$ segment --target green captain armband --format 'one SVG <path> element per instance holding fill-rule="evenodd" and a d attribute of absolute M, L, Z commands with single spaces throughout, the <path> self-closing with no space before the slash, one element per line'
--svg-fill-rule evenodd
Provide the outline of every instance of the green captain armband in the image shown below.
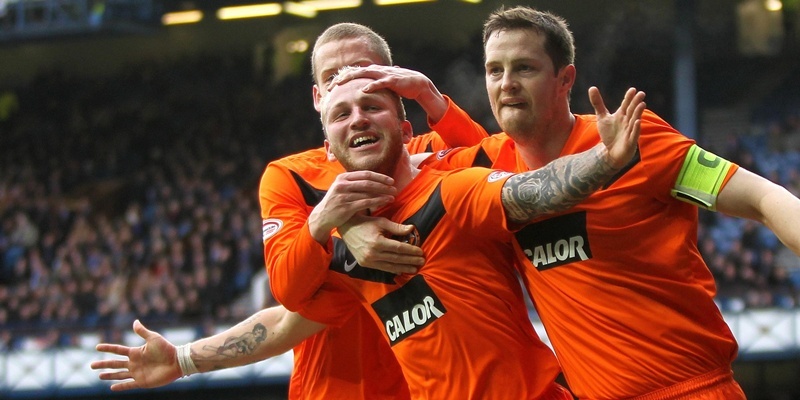
<path fill-rule="evenodd" d="M 729 161 L 704 150 L 695 144 L 689 149 L 680 172 L 671 193 L 675 198 L 712 211 L 716 211 L 716 201 L 723 182 L 732 165 Z"/>

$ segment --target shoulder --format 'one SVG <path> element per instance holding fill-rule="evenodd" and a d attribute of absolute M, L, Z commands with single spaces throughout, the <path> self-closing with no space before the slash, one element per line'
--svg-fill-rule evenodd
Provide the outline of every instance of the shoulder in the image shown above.
<path fill-rule="evenodd" d="M 323 147 L 314 149 L 295 154 L 278 159 L 271 162 L 267 165 L 267 172 L 271 169 L 277 169 L 290 170 L 301 176 L 307 175 L 311 177 L 320 175 L 322 173 L 332 173 L 337 174 L 343 172 L 341 165 L 337 162 L 328 161 L 327 153 Z"/>
<path fill-rule="evenodd" d="M 439 171 L 441 180 L 451 182 L 455 182 L 459 185 L 466 187 L 468 183 L 476 184 L 493 183 L 504 179 L 505 177 L 513 175 L 513 173 L 482 167 L 465 167 L 443 172 Z"/>
<path fill-rule="evenodd" d="M 514 142 L 506 132 L 500 132 L 490 135 L 482 140 L 480 144 L 482 146 L 501 145 L 510 142 Z"/>
<path fill-rule="evenodd" d="M 282 166 L 290 169 L 301 168 L 311 166 L 319 166 L 323 160 L 326 164 L 328 162 L 327 157 L 327 153 L 323 147 L 316 148 L 280 158 L 269 163 L 269 165 Z"/>

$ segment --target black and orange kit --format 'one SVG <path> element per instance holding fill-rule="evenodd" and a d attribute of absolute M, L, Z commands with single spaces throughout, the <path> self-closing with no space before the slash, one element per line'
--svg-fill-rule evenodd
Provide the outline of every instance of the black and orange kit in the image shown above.
<path fill-rule="evenodd" d="M 713 278 L 697 248 L 698 211 L 696 205 L 676 199 L 676 192 L 692 192 L 683 186 L 687 169 L 708 169 L 727 162 L 728 168 L 720 171 L 710 186 L 720 190 L 738 167 L 700 149 L 694 141 L 679 133 L 651 111 L 643 114 L 638 153 L 633 161 L 609 183 L 573 209 L 535 221 L 516 234 L 516 253 L 524 263 L 523 276 L 572 392 L 581 399 L 740 399 L 743 395 L 732 377 L 731 364 L 737 353 L 736 341 L 713 299 L 716 290 Z M 503 132 L 487 138 L 478 147 L 441 152 L 426 164 L 438 168 L 455 168 L 478 165 L 518 172 L 527 170 L 511 139 Z M 575 125 L 561 155 L 577 154 L 600 142 L 595 116 L 577 115 Z"/>
<path fill-rule="evenodd" d="M 360 308 L 366 310 L 391 347 L 404 373 L 413 399 L 538 399 L 558 388 L 553 382 L 560 370 L 552 352 L 538 337 L 532 327 L 519 283 L 516 266 L 520 263 L 513 250 L 514 233 L 506 228 L 501 192 L 508 173 L 477 168 L 446 172 L 425 168 L 398 195 L 392 204 L 374 211 L 372 215 L 415 226 L 417 230 L 407 238 L 398 238 L 420 245 L 426 256 L 426 264 L 415 274 L 396 275 L 361 267 L 331 241 L 326 248 L 315 242 L 317 248 L 311 251 L 303 262 L 324 280 L 321 288 L 298 312 L 306 318 L 328 324 L 335 325 L 347 320 Z"/>
<path fill-rule="evenodd" d="M 365 310 L 360 309 L 352 317 L 309 338 L 294 348 L 294 367 L 289 386 L 289 400 L 401 400 L 410 398 L 408 388 L 396 359 Z M 308 282 L 304 265 L 294 264 L 296 253 L 304 254 L 303 247 L 309 238 L 307 226 L 303 229 L 310 212 L 323 196 L 337 175 L 345 171 L 339 163 L 328 161 L 324 148 L 318 148 L 270 162 L 262 176 L 259 192 L 261 209 L 265 259 L 270 275 L 271 287 L 277 299 L 289 309 L 296 309 L 299 298 L 314 293 L 322 282 Z M 431 127 L 438 131 L 415 136 L 406 147 L 412 153 L 440 150 L 451 146 L 465 146 L 477 144 L 487 133 L 447 97 L 448 109 L 441 121 Z M 279 295 L 286 291 L 276 288 L 299 286 L 296 282 L 309 283 L 312 287 L 309 292 L 284 298 Z M 284 267 L 269 268 L 278 264 Z"/>

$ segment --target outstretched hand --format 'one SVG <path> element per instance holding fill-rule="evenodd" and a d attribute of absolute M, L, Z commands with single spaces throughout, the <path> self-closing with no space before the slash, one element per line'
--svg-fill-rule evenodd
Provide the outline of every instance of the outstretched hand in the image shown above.
<path fill-rule="evenodd" d="M 588 93 L 590 101 L 596 112 L 598 129 L 602 140 L 608 152 L 608 163 L 615 168 L 622 168 L 629 162 L 635 153 L 640 132 L 641 118 L 646 106 L 644 101 L 645 93 L 630 87 L 625 94 L 623 101 L 615 113 L 610 114 L 597 87 L 590 87 Z"/>
<path fill-rule="evenodd" d="M 97 361 L 91 363 L 91 369 L 116 369 L 117 371 L 99 373 L 100 380 L 126 380 L 115 383 L 109 388 L 113 391 L 121 391 L 142 388 L 154 388 L 166 385 L 180 378 L 182 374 L 177 361 L 176 347 L 157 332 L 149 330 L 137 319 L 133 324 L 133 330 L 147 342 L 143 345 L 138 347 L 130 347 L 122 345 L 103 343 L 96 345 L 97 351 L 119 355 L 128 359 L 108 359 Z"/>

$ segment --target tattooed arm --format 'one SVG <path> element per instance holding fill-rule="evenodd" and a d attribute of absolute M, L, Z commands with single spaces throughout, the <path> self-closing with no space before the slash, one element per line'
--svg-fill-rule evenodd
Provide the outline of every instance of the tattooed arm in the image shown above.
<path fill-rule="evenodd" d="M 323 329 L 324 325 L 308 320 L 279 306 L 261 310 L 237 325 L 221 333 L 190 343 L 190 356 L 200 373 L 251 364 L 286 352 L 306 338 Z M 133 326 L 134 331 L 146 341 L 144 345 L 137 347 L 103 343 L 97 345 L 96 350 L 123 356 L 128 358 L 95 361 L 91 365 L 91 369 L 117 369 L 117 371 L 99 373 L 99 379 L 104 380 L 125 380 L 112 384 L 111 391 L 119 391 L 140 388 L 153 388 L 166 385 L 180 378 L 182 374 L 177 359 L 177 348 L 158 333 L 147 329 L 137 319 Z"/>
<path fill-rule="evenodd" d="M 296 313 L 290 312 L 281 306 L 264 309 L 258 312 L 244 321 L 229 329 L 216 335 L 198 340 L 191 344 L 191 357 L 200 372 L 204 372 L 246 365 L 261 361 L 286 352 L 290 350 L 308 337 L 322 330 L 326 326 L 308 320 Z"/>
<path fill-rule="evenodd" d="M 536 170 L 513 175 L 505 182 L 502 192 L 502 199 L 508 221 L 513 224 L 523 225 L 540 216 L 565 210 L 577 205 L 599 188 L 620 170 L 607 163 L 601 153 L 603 145 L 599 144 L 590 150 L 579 154 L 560 158 Z"/>
<path fill-rule="evenodd" d="M 602 142 L 591 149 L 579 154 L 559 158 L 539 169 L 514 175 L 505 182 L 502 193 L 502 200 L 509 223 L 523 225 L 540 216 L 565 210 L 578 204 L 607 182 L 629 162 L 636 153 L 642 114 L 645 108 L 644 92 L 637 92 L 632 88 L 628 90 L 622 103 L 615 113 L 609 114 L 597 89 L 593 87 L 589 89 L 589 96 L 597 114 L 597 126 Z"/>

